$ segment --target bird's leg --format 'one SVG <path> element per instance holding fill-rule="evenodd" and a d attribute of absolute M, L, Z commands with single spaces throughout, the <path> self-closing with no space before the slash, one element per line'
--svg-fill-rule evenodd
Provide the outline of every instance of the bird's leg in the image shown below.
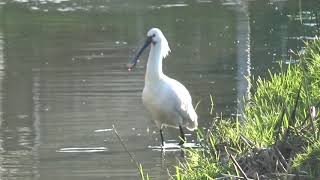
<path fill-rule="evenodd" d="M 186 139 L 183 131 L 182 126 L 179 125 L 180 135 L 181 141 L 180 139 L 179 145 L 183 145 L 185 143 Z"/>
<path fill-rule="evenodd" d="M 164 146 L 164 142 L 163 133 L 162 127 L 161 126 L 160 131 L 161 142 L 162 148 Z"/>

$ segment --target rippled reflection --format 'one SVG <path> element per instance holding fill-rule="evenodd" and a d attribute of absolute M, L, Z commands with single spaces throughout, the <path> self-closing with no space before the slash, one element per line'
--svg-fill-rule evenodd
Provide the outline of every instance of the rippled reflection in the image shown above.
<path fill-rule="evenodd" d="M 185 84 L 192 94 L 194 103 L 201 102 L 197 110 L 200 126 L 206 128 L 217 113 L 223 112 L 225 117 L 242 110 L 242 97 L 248 95 L 250 84 L 244 76 L 265 75 L 267 68 L 276 69 L 276 63 L 282 60 L 286 63 L 296 63 L 295 58 L 288 53 L 289 49 L 299 49 L 302 44 L 301 40 L 312 39 L 317 31 L 318 22 L 315 18 L 312 4 L 304 4 L 306 8 L 297 13 L 297 2 L 291 1 L 202 0 L 194 1 L 173 1 L 139 0 L 135 1 L 117 0 L 104 1 L 96 0 L 81 1 L 75 0 L 15 0 L 0 4 L 0 96 L 1 100 L 0 109 L 1 114 L 0 129 L 0 179 L 139 179 L 137 170 L 112 130 L 115 125 L 127 148 L 143 166 L 146 172 L 154 179 L 168 179 L 167 169 L 173 170 L 180 155 L 179 148 L 176 144 L 178 132 L 170 129 L 164 129 L 169 150 L 163 155 L 159 150 L 158 130 L 151 121 L 141 102 L 141 93 L 143 86 L 147 52 L 142 57 L 140 63 L 135 71 L 129 73 L 124 66 L 145 38 L 145 33 L 150 27 L 157 26 L 165 33 L 172 51 L 164 63 L 164 72 Z M 192 148 L 197 148 L 197 143 L 194 134 L 190 133 L 187 137 Z M 209 98 L 213 99 L 213 107 Z"/>
<path fill-rule="evenodd" d="M 3 79 L 4 71 L 3 73 L 4 68 L 3 63 L 4 65 L 4 61 L 3 42 L 3 36 L 1 26 L 0 28 L 0 89 L 4 89 L 2 88 L 3 82 L 2 84 Z M 1 130 L 0 132 L 0 154 L 1 152 L 0 161 L 1 164 L 0 169 L 0 177 L 3 177 L 3 174 L 5 170 L 3 167 L 2 161 L 3 163 L 4 161 L 4 159 L 2 155 L 5 150 L 3 148 L 3 134 Z M 0 111 L 2 117 L 3 111 L 3 106 L 1 102 L 0 104 Z M 2 129 L 2 119 L 1 117 L 0 124 L 0 129 Z M 0 98 L 2 102 L 3 97 L 3 95 L 2 97 L 3 92 L 1 92 L 1 95 Z"/>
<path fill-rule="evenodd" d="M 8 55 L 6 51 L 7 41 L 2 33 L 2 29 L 1 27 L 0 36 L 0 73 L 1 95 L 1 115 L 2 119 L 0 122 L 1 133 L 0 137 L 1 167 L 1 179 L 8 179 L 20 177 L 24 177 L 27 179 L 34 179 L 39 177 L 38 167 L 39 159 L 39 154 L 38 150 L 39 142 L 39 120 L 35 118 L 32 113 L 33 109 L 32 92 L 32 80 L 25 76 L 21 70 L 4 59 L 8 57 Z"/>

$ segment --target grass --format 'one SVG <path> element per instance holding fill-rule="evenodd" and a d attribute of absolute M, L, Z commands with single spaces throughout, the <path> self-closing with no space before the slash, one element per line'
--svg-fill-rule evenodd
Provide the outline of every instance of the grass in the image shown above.
<path fill-rule="evenodd" d="M 318 111 L 320 106 L 320 39 L 315 39 L 314 41 L 306 42 L 305 54 L 296 54 L 300 60 L 299 64 L 293 64 L 286 66 L 280 64 L 280 73 L 269 73 L 270 77 L 267 80 L 259 77 L 255 80 L 255 90 L 250 101 L 246 103 L 244 113 L 244 120 L 241 124 L 238 119 L 222 119 L 214 120 L 211 128 L 206 131 L 200 131 L 199 137 L 204 140 L 200 143 L 204 146 L 204 151 L 194 150 L 188 150 L 186 162 L 180 163 L 176 168 L 176 175 L 171 178 L 178 179 L 218 179 L 236 177 L 244 179 L 248 178 L 260 178 L 264 177 L 273 178 L 284 178 L 300 176 L 313 179 L 320 178 L 320 137 L 319 133 L 320 123 L 317 113 L 311 113 L 310 109 Z"/>
<path fill-rule="evenodd" d="M 307 147 L 304 152 L 301 153 L 296 156 L 293 162 L 293 168 L 297 169 L 300 171 L 304 171 L 308 173 L 309 174 L 313 175 L 314 178 L 319 178 L 320 176 L 320 142 L 318 139 L 317 141 Z"/>

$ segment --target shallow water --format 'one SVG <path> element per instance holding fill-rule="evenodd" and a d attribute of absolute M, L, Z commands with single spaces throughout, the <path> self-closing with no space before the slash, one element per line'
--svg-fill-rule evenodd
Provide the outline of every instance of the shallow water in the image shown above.
<path fill-rule="evenodd" d="M 158 131 L 142 105 L 141 98 L 147 54 L 143 55 L 137 69 L 132 72 L 127 71 L 125 65 L 143 43 L 147 29 L 156 26 L 161 28 L 168 40 L 172 51 L 164 63 L 164 72 L 185 84 L 193 97 L 194 104 L 200 101 L 197 111 L 201 127 L 207 127 L 215 116 L 223 112 L 226 116 L 235 115 L 242 105 L 238 100 L 247 95 L 250 88 L 243 75 L 267 75 L 267 69 L 277 70 L 277 63 L 282 60 L 287 63 L 294 63 L 296 59 L 289 53 L 290 49 L 301 50 L 302 40 L 313 38 L 319 26 L 319 19 L 315 18 L 316 7 L 315 3 L 303 3 L 299 12 L 299 1 L 249 1 L 226 0 L 216 1 L 153 1 L 140 0 L 133 2 L 123 0 L 119 1 L 33 0 L 14 0 L 7 3 L 0 3 L 0 94 L 1 101 L 0 142 L 0 179 L 140 179 L 136 167 L 112 130 L 114 124 L 127 148 L 150 176 L 156 179 L 168 179 L 167 169 L 172 170 L 182 156 L 175 145 L 178 141 L 178 131 L 174 129 L 165 129 L 164 134 L 169 149 L 162 155 L 159 149 Z M 193 132 L 186 132 L 190 147 L 197 147 Z M 211 108 L 210 94 L 215 105 Z"/>

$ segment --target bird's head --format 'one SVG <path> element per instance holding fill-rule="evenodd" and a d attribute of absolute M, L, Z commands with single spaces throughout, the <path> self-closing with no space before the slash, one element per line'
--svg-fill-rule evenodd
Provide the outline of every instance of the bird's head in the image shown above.
<path fill-rule="evenodd" d="M 147 34 L 147 38 L 150 38 L 152 43 L 155 44 L 159 43 L 157 42 L 162 42 L 162 40 L 165 40 L 166 42 L 166 39 L 160 29 L 156 28 L 153 28 L 149 30 Z"/>
<path fill-rule="evenodd" d="M 129 70 L 133 69 L 137 63 L 140 56 L 145 49 L 151 44 L 153 45 L 151 46 L 160 46 L 160 55 L 162 60 L 164 58 L 169 54 L 170 50 L 168 43 L 168 42 L 163 34 L 160 29 L 156 28 L 153 28 L 149 30 L 147 34 L 147 37 L 144 44 L 133 59 L 127 66 L 128 66 Z"/>

